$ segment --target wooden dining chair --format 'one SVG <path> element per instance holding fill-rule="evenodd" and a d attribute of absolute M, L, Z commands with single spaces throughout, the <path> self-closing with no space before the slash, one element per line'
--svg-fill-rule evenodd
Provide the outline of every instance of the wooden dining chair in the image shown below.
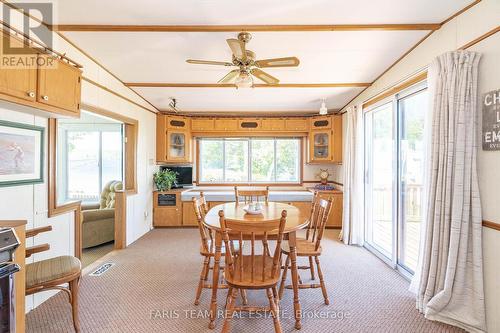
<path fill-rule="evenodd" d="M 240 190 L 236 185 L 234 188 L 235 192 L 235 196 L 236 204 L 240 204 L 240 198 L 242 199 L 244 204 L 252 203 L 254 200 L 258 202 L 259 198 L 263 198 L 265 204 L 269 204 L 269 185 L 264 189 L 256 189 L 248 190 L 250 189 Z M 262 243 L 267 254 L 270 255 L 269 246 L 267 240 L 262 240 Z"/>
<path fill-rule="evenodd" d="M 281 332 L 281 326 L 279 316 L 279 301 L 277 289 L 277 285 L 280 279 L 281 267 L 281 245 L 286 221 L 287 211 L 283 211 L 280 219 L 269 221 L 248 223 L 224 218 L 224 213 L 221 209 L 219 213 L 221 230 L 226 249 L 225 259 L 226 263 L 225 272 L 225 277 L 229 287 L 225 313 L 226 315 L 222 331 L 224 333 L 229 332 L 231 320 L 235 311 L 270 311 L 273 318 L 275 332 Z M 236 308 L 235 301 L 238 290 L 266 290 L 269 303 L 269 307 L 242 306 Z M 259 254 L 255 246 L 255 239 L 266 239 L 271 232 L 277 232 L 277 245 L 273 256 L 268 255 L 264 250 Z M 239 245 L 240 253 L 234 253 L 230 246 L 230 233 Z M 251 248 L 249 255 L 245 255 L 243 250 L 244 244 L 242 239 L 250 239 Z"/>
<path fill-rule="evenodd" d="M 319 259 L 322 252 L 321 242 L 325 228 L 333 203 L 333 198 L 326 200 L 320 198 L 316 192 L 314 198 L 312 205 L 310 218 L 310 222 L 306 231 L 306 238 L 296 238 L 296 253 L 297 257 L 308 257 L 310 266 L 303 267 L 299 266 L 298 269 L 303 268 L 310 269 L 311 275 L 311 280 L 315 279 L 314 273 L 313 258 L 314 258 L 320 283 L 305 284 L 299 281 L 299 289 L 316 288 L 321 288 L 323 295 L 325 304 L 328 305 L 329 301 Z M 288 270 L 290 263 L 290 250 L 288 242 L 284 242 L 281 246 L 281 251 L 286 257 L 282 279 L 279 290 L 279 297 L 281 298 L 283 294 L 284 288 L 291 289 L 290 285 L 285 285 Z"/>
<path fill-rule="evenodd" d="M 261 190 L 256 189 L 250 190 L 245 189 L 245 190 L 238 189 L 238 185 L 234 187 L 235 193 L 235 199 L 237 204 L 241 203 L 240 202 L 241 198 L 245 204 L 250 203 L 255 201 L 259 201 L 259 198 L 263 198 L 266 205 L 269 201 L 269 186 L 268 186 L 264 189 L 259 189 Z"/>
<path fill-rule="evenodd" d="M 56 289 L 66 292 L 69 298 L 72 310 L 73 325 L 76 332 L 80 331 L 78 312 L 78 290 L 81 273 L 81 263 L 79 259 L 73 256 L 65 255 L 38 261 L 26 265 L 26 296 L 43 291 Z M 41 244 L 26 248 L 26 258 L 36 253 L 42 252 L 50 249 L 49 244 Z M 27 230 L 26 233 L 26 238 L 33 237 L 43 232 L 52 231 L 52 226 L 46 226 Z M 62 286 L 67 284 L 68 286 Z"/>
<path fill-rule="evenodd" d="M 201 295 L 203 289 L 212 289 L 211 285 L 207 283 L 209 271 L 214 268 L 210 266 L 212 258 L 215 256 L 215 245 L 214 236 L 211 230 L 206 227 L 203 223 L 205 215 L 208 211 L 208 206 L 203 192 L 200 192 L 200 198 L 193 197 L 192 200 L 201 240 L 200 250 L 200 254 L 204 259 L 202 269 L 201 271 L 194 304 L 198 306 Z M 236 244 L 231 243 L 234 252 L 239 254 L 239 251 Z M 246 294 L 242 294 L 243 303 L 244 301 L 245 305 L 247 301 Z M 217 287 L 222 289 L 227 288 L 227 285 L 222 284 Z M 223 245 L 221 255 L 225 255 L 225 247 Z M 225 269 L 222 265 L 220 269 Z"/>

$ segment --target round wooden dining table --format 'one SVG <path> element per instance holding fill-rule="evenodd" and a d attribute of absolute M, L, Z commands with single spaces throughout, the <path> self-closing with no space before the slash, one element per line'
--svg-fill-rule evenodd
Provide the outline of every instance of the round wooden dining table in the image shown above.
<path fill-rule="evenodd" d="M 298 293 L 299 285 L 296 254 L 296 232 L 301 229 L 305 228 L 309 222 L 309 216 L 302 215 L 299 209 L 294 206 L 284 203 L 274 202 L 262 203 L 262 213 L 257 215 L 248 214 L 244 210 L 247 204 L 232 202 L 214 206 L 209 210 L 205 216 L 204 221 L 205 226 L 211 230 L 215 231 L 215 248 L 212 289 L 212 296 L 210 308 L 210 318 L 209 329 L 215 328 L 215 322 L 217 311 L 217 293 L 218 289 L 220 265 L 222 242 L 222 236 L 220 226 L 220 218 L 218 214 L 220 210 L 224 211 L 224 217 L 228 219 L 251 223 L 256 221 L 261 222 L 276 220 L 280 219 L 283 210 L 287 211 L 286 222 L 284 232 L 287 235 L 290 249 L 290 253 L 292 284 L 294 299 L 295 329 L 301 329 L 301 308 Z"/>

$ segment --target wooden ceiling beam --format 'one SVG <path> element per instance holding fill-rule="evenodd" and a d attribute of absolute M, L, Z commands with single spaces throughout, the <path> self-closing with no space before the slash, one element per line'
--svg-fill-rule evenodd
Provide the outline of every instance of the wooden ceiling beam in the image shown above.
<path fill-rule="evenodd" d="M 275 32 L 288 32 L 295 31 L 299 32 L 308 31 L 371 31 L 375 30 L 388 31 L 405 31 L 424 30 L 431 31 L 438 30 L 442 25 L 438 23 L 424 23 L 422 24 L 360 24 L 338 25 L 94 25 L 72 24 L 52 25 L 51 29 L 55 31 L 64 32 L 162 32 L 239 32 L 243 31 L 256 32 L 262 32 L 266 31 Z"/>
<path fill-rule="evenodd" d="M 282 83 L 280 84 L 271 85 L 265 84 L 254 84 L 254 88 L 328 88 L 361 87 L 367 87 L 371 85 L 371 83 L 308 83 Z M 233 84 L 221 84 L 213 83 L 215 84 L 205 83 L 161 83 L 129 82 L 124 84 L 128 87 L 137 87 L 160 88 L 234 88 L 237 87 Z"/>

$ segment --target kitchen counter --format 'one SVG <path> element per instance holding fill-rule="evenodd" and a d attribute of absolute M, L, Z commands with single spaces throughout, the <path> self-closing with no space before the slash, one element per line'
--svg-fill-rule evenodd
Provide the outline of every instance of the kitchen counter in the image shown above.
<path fill-rule="evenodd" d="M 292 202 L 311 202 L 314 194 L 306 189 L 298 190 L 282 191 L 278 190 L 274 191 L 272 189 L 269 193 L 269 200 L 272 201 L 285 202 L 283 201 Z M 205 197 L 207 201 L 225 201 L 229 202 L 235 200 L 234 190 L 211 190 L 207 191 L 203 191 Z M 191 190 L 187 190 L 181 193 L 181 201 L 191 201 L 193 197 L 199 197 L 200 193 L 199 189 L 193 189 Z"/>

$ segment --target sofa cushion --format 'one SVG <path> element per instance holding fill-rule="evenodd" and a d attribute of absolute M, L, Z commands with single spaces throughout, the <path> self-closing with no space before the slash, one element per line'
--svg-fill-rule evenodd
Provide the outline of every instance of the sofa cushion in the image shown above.
<path fill-rule="evenodd" d="M 108 219 L 113 219 L 114 217 L 114 208 L 104 208 L 106 209 L 85 210 L 81 212 L 82 216 L 83 223 L 85 223 L 91 221 L 101 220 Z"/>
<path fill-rule="evenodd" d="M 30 288 L 34 286 L 42 285 L 45 283 L 78 273 L 81 269 L 81 264 L 78 258 L 71 256 L 61 256 L 57 257 L 36 262 L 26 265 L 26 288 Z"/>

